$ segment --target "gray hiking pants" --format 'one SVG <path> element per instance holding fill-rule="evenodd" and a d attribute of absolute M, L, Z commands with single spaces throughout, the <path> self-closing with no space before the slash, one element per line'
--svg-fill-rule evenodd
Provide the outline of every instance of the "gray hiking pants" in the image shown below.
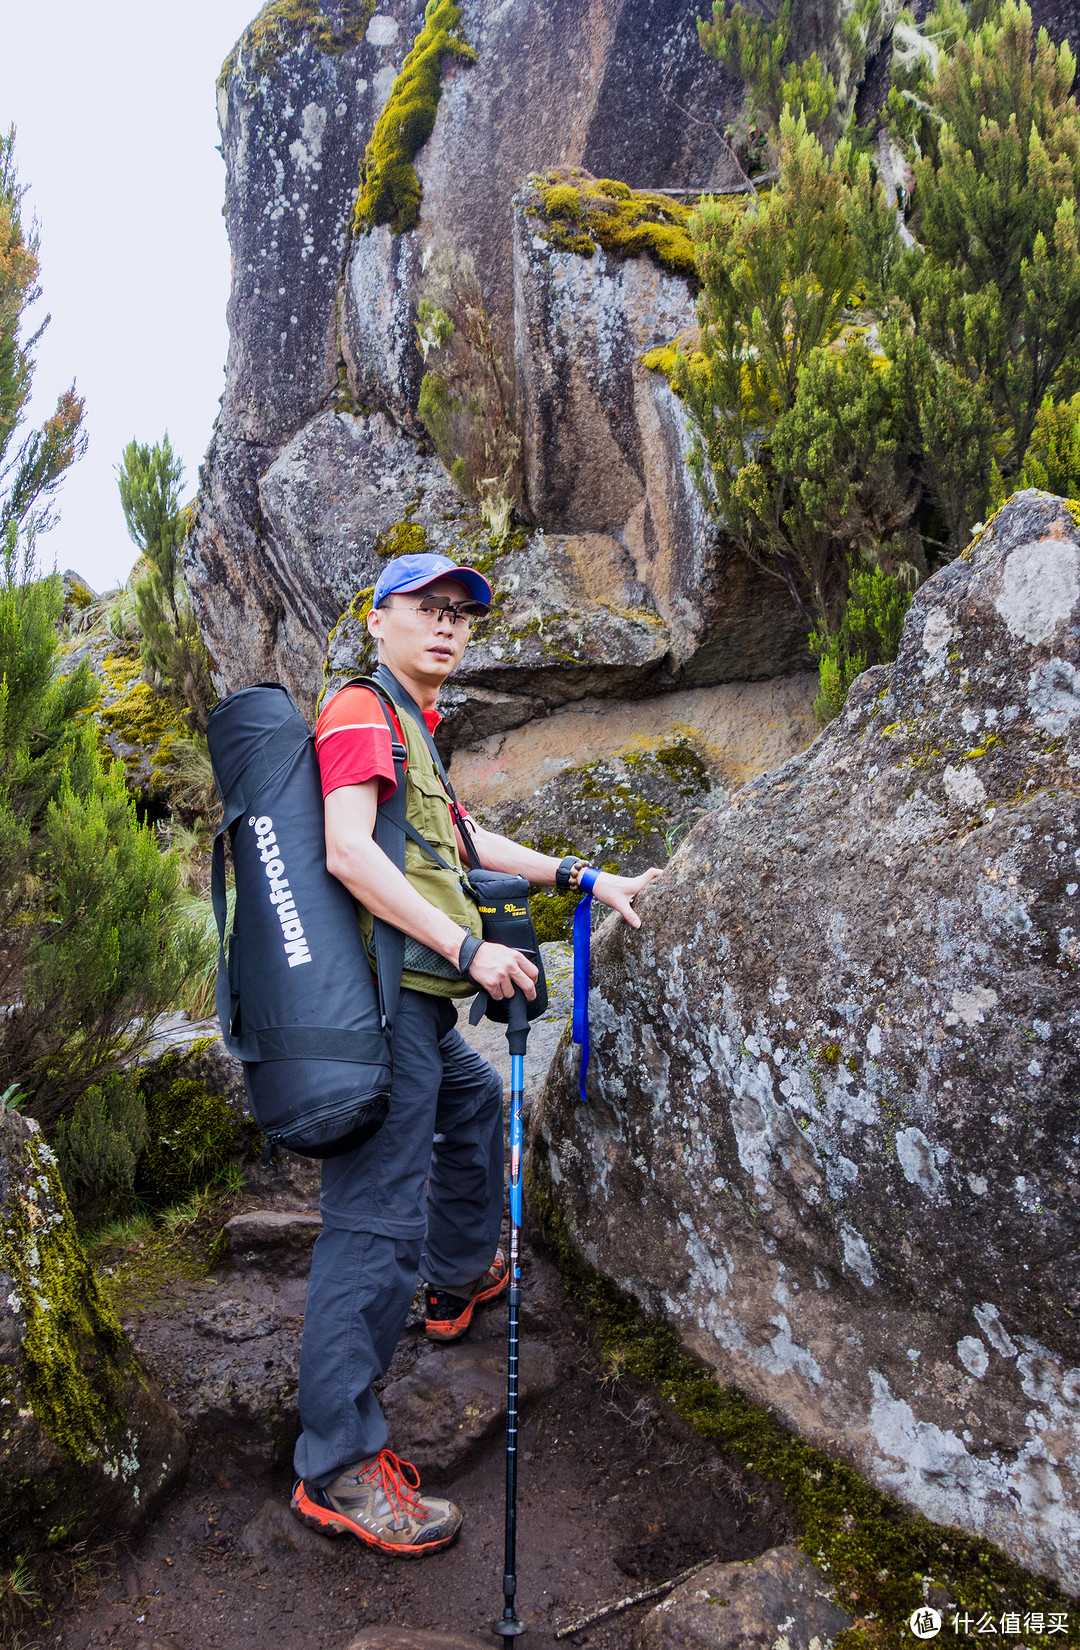
<path fill-rule="evenodd" d="M 371 1384 L 387 1371 L 416 1290 L 418 1269 L 432 1286 L 453 1292 L 483 1275 L 496 1255 L 503 1205 L 502 1081 L 493 1066 L 469 1047 L 456 1028 L 456 1008 L 449 1000 L 403 989 L 392 1038 L 393 1072 L 389 1115 L 379 1132 L 357 1149 L 323 1162 L 321 1203 L 324 1226 L 314 1248 L 303 1330 L 298 1395 L 302 1432 L 294 1452 L 295 1472 L 313 1486 L 324 1487 L 345 1467 L 378 1453 L 388 1442 L 387 1427 Z"/>

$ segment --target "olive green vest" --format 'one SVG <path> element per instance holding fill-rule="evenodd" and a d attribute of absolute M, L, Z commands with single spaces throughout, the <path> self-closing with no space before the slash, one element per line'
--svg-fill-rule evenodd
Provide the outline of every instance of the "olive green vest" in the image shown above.
<path fill-rule="evenodd" d="M 405 782 L 406 820 L 454 869 L 443 869 L 408 837 L 405 842 L 405 874 L 410 884 L 429 902 L 479 939 L 482 935 L 482 921 L 476 904 L 466 893 L 462 885 L 464 874 L 452 820 L 449 800 L 426 743 L 411 714 L 395 706 L 407 754 Z M 444 957 L 407 935 L 401 987 L 441 997 L 463 997 L 475 994 L 477 986 Z M 362 937 L 374 968 L 374 917 L 358 902 L 357 908 Z M 366 678 L 360 685 L 371 686 Z"/>

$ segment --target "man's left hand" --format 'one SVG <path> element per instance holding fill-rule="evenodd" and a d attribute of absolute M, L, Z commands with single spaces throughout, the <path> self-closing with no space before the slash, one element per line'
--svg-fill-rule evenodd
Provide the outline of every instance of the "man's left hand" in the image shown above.
<path fill-rule="evenodd" d="M 603 872 L 597 876 L 593 889 L 594 897 L 621 914 L 626 922 L 633 928 L 640 926 L 640 918 L 632 907 L 632 900 L 642 889 L 661 874 L 660 868 L 652 867 L 636 877 L 631 878 Z"/>

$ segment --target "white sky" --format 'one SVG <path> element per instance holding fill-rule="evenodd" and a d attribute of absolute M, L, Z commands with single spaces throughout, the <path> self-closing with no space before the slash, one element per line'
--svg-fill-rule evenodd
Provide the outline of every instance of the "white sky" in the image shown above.
<path fill-rule="evenodd" d="M 38 348 L 32 420 L 35 425 L 53 410 L 57 395 L 75 378 L 87 405 L 88 455 L 67 474 L 59 495 L 61 523 L 38 543 L 43 567 L 75 568 L 99 591 L 123 581 L 136 558 L 118 502 L 114 469 L 128 440 L 156 441 L 166 429 L 186 465 L 185 497 L 193 493 L 224 383 L 229 256 L 221 209 L 225 178 L 217 143 L 215 81 L 222 61 L 262 0 L 55 0 L 47 7 L 4 5 L 0 57 L 0 127 L 16 124 L 18 175 L 30 188 L 23 209 L 40 220 L 43 305 L 53 318 Z"/>

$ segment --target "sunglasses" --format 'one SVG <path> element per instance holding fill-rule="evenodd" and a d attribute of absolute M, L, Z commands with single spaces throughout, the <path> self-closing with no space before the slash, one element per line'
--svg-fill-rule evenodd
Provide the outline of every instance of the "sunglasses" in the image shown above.
<path fill-rule="evenodd" d="M 410 609 L 427 618 L 436 619 L 440 624 L 449 618 L 450 623 L 456 627 L 460 621 L 468 626 L 474 621 L 487 615 L 489 609 L 487 604 L 475 601 L 467 601 L 451 603 L 434 596 L 422 597 L 416 607 Z"/>

